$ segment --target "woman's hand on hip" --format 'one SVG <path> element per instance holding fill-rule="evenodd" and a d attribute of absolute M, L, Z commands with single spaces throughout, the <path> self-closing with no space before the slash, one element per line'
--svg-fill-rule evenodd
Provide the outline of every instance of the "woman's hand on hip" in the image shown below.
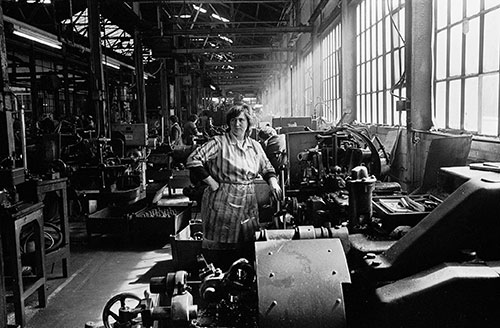
<path fill-rule="evenodd" d="M 269 185 L 271 193 L 271 196 L 272 200 L 277 201 L 275 202 L 281 201 L 283 197 L 283 193 L 281 188 L 279 185 L 278 181 L 275 177 L 271 177 L 269 180 Z"/>
<path fill-rule="evenodd" d="M 215 179 L 210 176 L 206 178 L 203 181 L 208 184 L 209 188 L 213 191 L 215 191 L 219 189 L 219 184 Z"/>

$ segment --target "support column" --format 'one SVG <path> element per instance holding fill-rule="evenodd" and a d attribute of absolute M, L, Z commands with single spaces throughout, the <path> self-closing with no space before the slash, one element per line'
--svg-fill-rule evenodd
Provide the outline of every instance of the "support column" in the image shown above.
<path fill-rule="evenodd" d="M 101 35 L 100 24 L 100 18 L 99 5 L 100 1 L 91 0 L 87 0 L 88 11 L 89 37 L 91 53 L 90 56 L 90 86 L 92 105 L 95 113 L 97 125 L 97 135 L 100 137 L 110 137 L 109 124 L 106 113 L 106 100 L 104 75 L 102 63 Z"/>
<path fill-rule="evenodd" d="M 342 116 L 344 117 L 343 122 L 349 123 L 357 119 L 356 88 L 356 25 L 355 8 L 352 2 L 342 2 L 342 45 L 341 49 L 342 63 L 341 71 L 342 81 L 342 88 L 341 92 L 342 102 Z"/>
<path fill-rule="evenodd" d="M 142 50 L 142 36 L 140 32 L 136 26 L 134 33 L 134 52 L 135 70 L 137 105 L 137 117 L 139 122 L 143 123 L 147 123 L 146 112 L 146 96 L 144 76 L 144 72 Z M 141 18 L 140 9 L 140 4 L 134 1 L 133 6 L 134 12 Z"/>
<path fill-rule="evenodd" d="M 168 121 L 168 117 L 170 116 L 168 103 L 169 91 L 168 79 L 167 70 L 167 59 L 162 59 L 162 67 L 160 73 L 160 95 L 161 97 L 160 106 L 162 118 L 162 139 L 164 141 L 169 137 L 165 135 L 165 128 L 170 128 Z"/>
<path fill-rule="evenodd" d="M 407 93 L 411 102 L 411 123 L 413 129 L 422 130 L 429 130 L 432 126 L 432 45 L 432 1 L 417 0 L 419 1 L 409 1 L 405 3 L 406 17 L 406 52 Z"/>
<path fill-rule="evenodd" d="M 36 62 L 35 53 L 32 44 L 30 48 L 29 59 L 30 83 L 31 106 L 32 114 L 32 118 L 31 116 L 32 124 L 31 124 L 33 131 L 35 128 L 35 124 L 39 119 L 40 117 L 38 99 L 37 74 L 36 67 Z"/>

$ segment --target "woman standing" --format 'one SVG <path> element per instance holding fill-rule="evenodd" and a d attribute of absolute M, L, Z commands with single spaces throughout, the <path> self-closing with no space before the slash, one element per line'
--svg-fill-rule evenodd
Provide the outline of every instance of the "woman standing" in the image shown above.
<path fill-rule="evenodd" d="M 186 165 L 191 171 L 194 178 L 204 181 L 209 187 L 205 189 L 202 199 L 200 212 L 203 225 L 204 239 L 202 245 L 206 258 L 227 265 L 238 258 L 249 254 L 258 224 L 259 213 L 255 192 L 254 181 L 260 174 L 270 186 L 272 199 L 279 200 L 282 196 L 282 191 L 278 183 L 275 171 L 258 142 L 248 137 L 251 125 L 251 114 L 249 105 L 235 105 L 228 111 L 226 118 L 229 129 L 224 135 L 214 137 L 202 146 L 196 149 L 189 157 Z"/>

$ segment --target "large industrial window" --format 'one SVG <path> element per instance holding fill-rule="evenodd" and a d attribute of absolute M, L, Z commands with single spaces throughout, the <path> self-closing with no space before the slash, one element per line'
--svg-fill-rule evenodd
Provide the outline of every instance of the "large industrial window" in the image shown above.
<path fill-rule="evenodd" d="M 500 86 L 499 82 L 500 42 L 500 4 L 498 0 L 434 0 L 434 65 L 434 119 L 436 127 L 441 128 L 465 130 L 485 135 L 499 135 L 500 129 L 500 106 L 499 102 Z"/>
<path fill-rule="evenodd" d="M 362 122 L 379 124 L 400 125 L 406 121 L 406 113 L 396 111 L 396 101 L 405 96 L 404 81 L 405 56 L 404 51 L 404 33 L 405 19 L 404 0 L 382 0 L 376 1 L 364 0 L 357 5 L 356 12 L 357 26 L 356 30 L 357 66 L 356 70 L 357 78 L 357 119 Z"/>
<path fill-rule="evenodd" d="M 320 115 L 327 121 L 337 123 L 341 118 L 341 64 L 341 24 L 336 24 L 333 28 L 323 39 L 321 43 L 322 59 L 322 89 L 323 89 Z"/>
<path fill-rule="evenodd" d="M 314 113 L 313 89 L 313 73 L 312 56 L 312 52 L 310 52 L 303 58 L 304 80 L 304 102 L 306 110 L 306 113 L 316 117 L 318 113 Z"/>

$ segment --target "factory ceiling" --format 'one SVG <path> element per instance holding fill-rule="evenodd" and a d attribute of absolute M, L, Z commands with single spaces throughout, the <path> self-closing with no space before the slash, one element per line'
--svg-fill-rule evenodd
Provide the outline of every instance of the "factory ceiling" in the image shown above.
<path fill-rule="evenodd" d="M 100 8 L 102 32 L 101 37 L 104 50 L 112 50 L 117 59 L 133 64 L 134 34 L 138 31 L 142 37 L 144 47 L 143 56 L 146 63 L 160 60 L 164 58 L 175 58 L 184 66 L 208 79 L 214 84 L 240 92 L 257 92 L 273 72 L 278 72 L 286 67 L 292 58 L 296 39 L 301 33 L 311 33 L 312 27 L 297 24 L 296 0 L 197 0 L 193 1 L 179 0 L 100 0 Z M 4 0 L 2 6 L 5 15 L 51 33 L 67 44 L 79 44 L 88 47 L 88 31 L 87 0 L 31 0 L 8 1 Z M 323 0 L 319 3 L 324 5 L 327 1 Z"/>

